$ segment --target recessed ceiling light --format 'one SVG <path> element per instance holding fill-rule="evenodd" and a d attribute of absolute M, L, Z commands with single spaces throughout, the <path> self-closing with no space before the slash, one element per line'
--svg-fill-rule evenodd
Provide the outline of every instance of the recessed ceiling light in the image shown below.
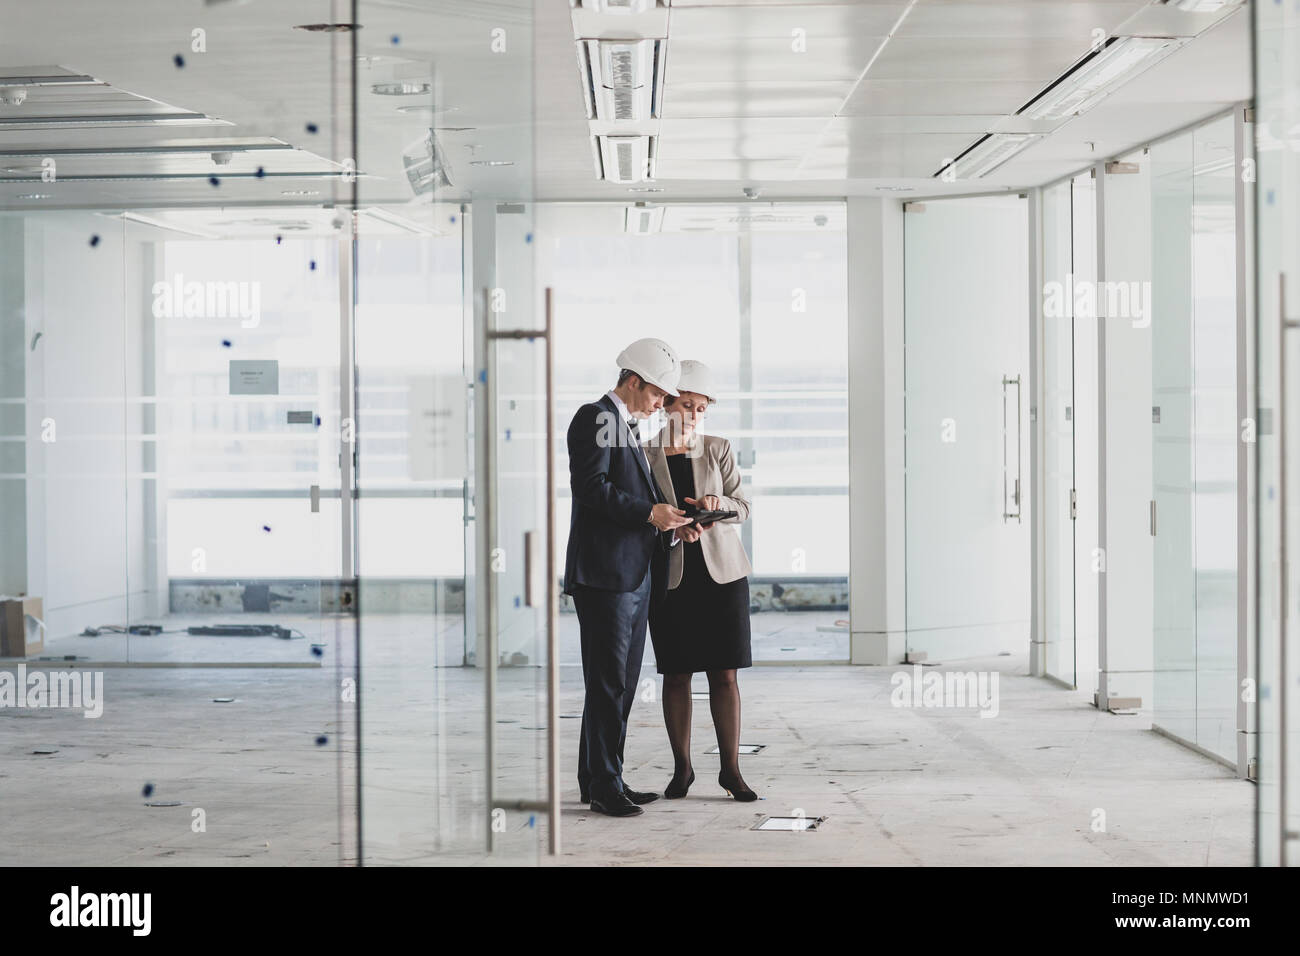
<path fill-rule="evenodd" d="M 426 82 L 394 82 L 372 84 L 372 92 L 379 95 L 399 96 L 422 95 L 431 93 L 431 85 Z"/>
<path fill-rule="evenodd" d="M 295 25 L 294 29 L 312 32 L 351 32 L 355 30 L 360 29 L 360 25 L 352 23 L 318 23 L 314 24 Z"/>
<path fill-rule="evenodd" d="M 477 160 L 469 162 L 469 166 L 488 167 L 511 166 L 515 165 L 514 161 L 492 160 Z"/>
<path fill-rule="evenodd" d="M 664 191 L 664 187 L 629 187 L 627 191 L 635 193 L 659 193 Z"/>
<path fill-rule="evenodd" d="M 28 194 L 23 194 L 16 197 L 21 200 L 40 200 L 52 198 L 52 194 L 36 193 L 32 193 Z"/>
<path fill-rule="evenodd" d="M 880 191 L 890 191 L 897 192 L 914 191 L 914 187 L 897 185 L 883 185 L 876 188 Z"/>
<path fill-rule="evenodd" d="M 294 196 L 303 197 L 320 195 L 319 190 L 283 190 L 281 195 L 288 196 Z"/>

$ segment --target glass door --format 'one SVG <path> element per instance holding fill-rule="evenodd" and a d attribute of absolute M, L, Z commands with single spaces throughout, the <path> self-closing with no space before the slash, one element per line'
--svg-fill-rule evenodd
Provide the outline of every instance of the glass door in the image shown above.
<path fill-rule="evenodd" d="M 363 864 L 533 863 L 558 840 L 553 677 L 548 640 L 558 574 L 548 576 L 547 399 L 545 319 L 532 268 L 533 104 L 517 92 L 533 86 L 532 13 L 528 4 L 398 5 L 361 0 L 356 46 L 355 306 L 357 572 L 359 580 L 360 847 Z"/>
<path fill-rule="evenodd" d="M 1030 525 L 1010 510 L 1007 492 L 1014 460 L 1007 449 L 1026 446 L 1028 416 L 1019 406 L 1021 390 L 1010 383 L 1024 380 L 1028 365 L 1028 214 L 1026 200 L 1015 196 L 927 201 L 921 209 L 911 205 L 904 217 L 905 240 L 907 645 L 909 657 L 924 653 L 930 661 L 942 661 L 1008 652 L 1022 654 L 1029 640 Z"/>

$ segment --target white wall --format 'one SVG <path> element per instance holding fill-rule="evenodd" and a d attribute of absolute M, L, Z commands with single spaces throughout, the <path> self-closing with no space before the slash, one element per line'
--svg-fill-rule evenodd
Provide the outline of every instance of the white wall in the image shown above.
<path fill-rule="evenodd" d="M 120 224 L 100 216 L 79 214 L 28 219 L 25 232 L 26 269 L 24 277 L 27 344 L 40 332 L 36 347 L 26 352 L 27 438 L 27 591 L 44 599 L 48 639 L 78 632 L 87 625 L 122 624 L 158 613 L 146 580 L 140 442 L 126 437 L 140 432 L 139 402 L 141 374 L 140 329 L 145 302 L 140 283 L 140 245 L 126 242 Z"/>
<path fill-rule="evenodd" d="M 904 481 L 903 336 L 903 216 L 900 202 L 888 199 L 851 198 L 847 201 L 849 345 L 850 593 L 851 663 L 887 665 L 903 660 L 906 626 Z"/>

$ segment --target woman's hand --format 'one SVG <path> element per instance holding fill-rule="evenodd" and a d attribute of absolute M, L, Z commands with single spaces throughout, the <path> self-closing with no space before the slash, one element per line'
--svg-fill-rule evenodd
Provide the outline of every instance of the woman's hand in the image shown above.
<path fill-rule="evenodd" d="M 698 500 L 687 497 L 683 501 L 695 505 L 702 510 L 709 511 L 716 510 L 720 510 L 721 501 L 719 497 L 714 495 L 706 495 Z"/>
<path fill-rule="evenodd" d="M 703 511 L 719 510 L 720 501 L 717 496 L 707 495 L 698 500 L 687 497 L 682 500 L 685 502 L 694 505 Z M 695 526 L 701 533 L 711 528 L 715 522 L 710 522 L 706 523 L 700 523 Z"/>

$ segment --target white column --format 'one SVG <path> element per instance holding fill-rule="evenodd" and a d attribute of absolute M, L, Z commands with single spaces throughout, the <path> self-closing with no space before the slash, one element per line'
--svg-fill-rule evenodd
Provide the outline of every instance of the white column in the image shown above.
<path fill-rule="evenodd" d="M 901 202 L 880 198 L 852 198 L 847 201 L 848 285 L 850 533 L 850 663 L 883 665 L 901 662 L 905 652 L 906 600 L 904 417 L 903 215 Z"/>

